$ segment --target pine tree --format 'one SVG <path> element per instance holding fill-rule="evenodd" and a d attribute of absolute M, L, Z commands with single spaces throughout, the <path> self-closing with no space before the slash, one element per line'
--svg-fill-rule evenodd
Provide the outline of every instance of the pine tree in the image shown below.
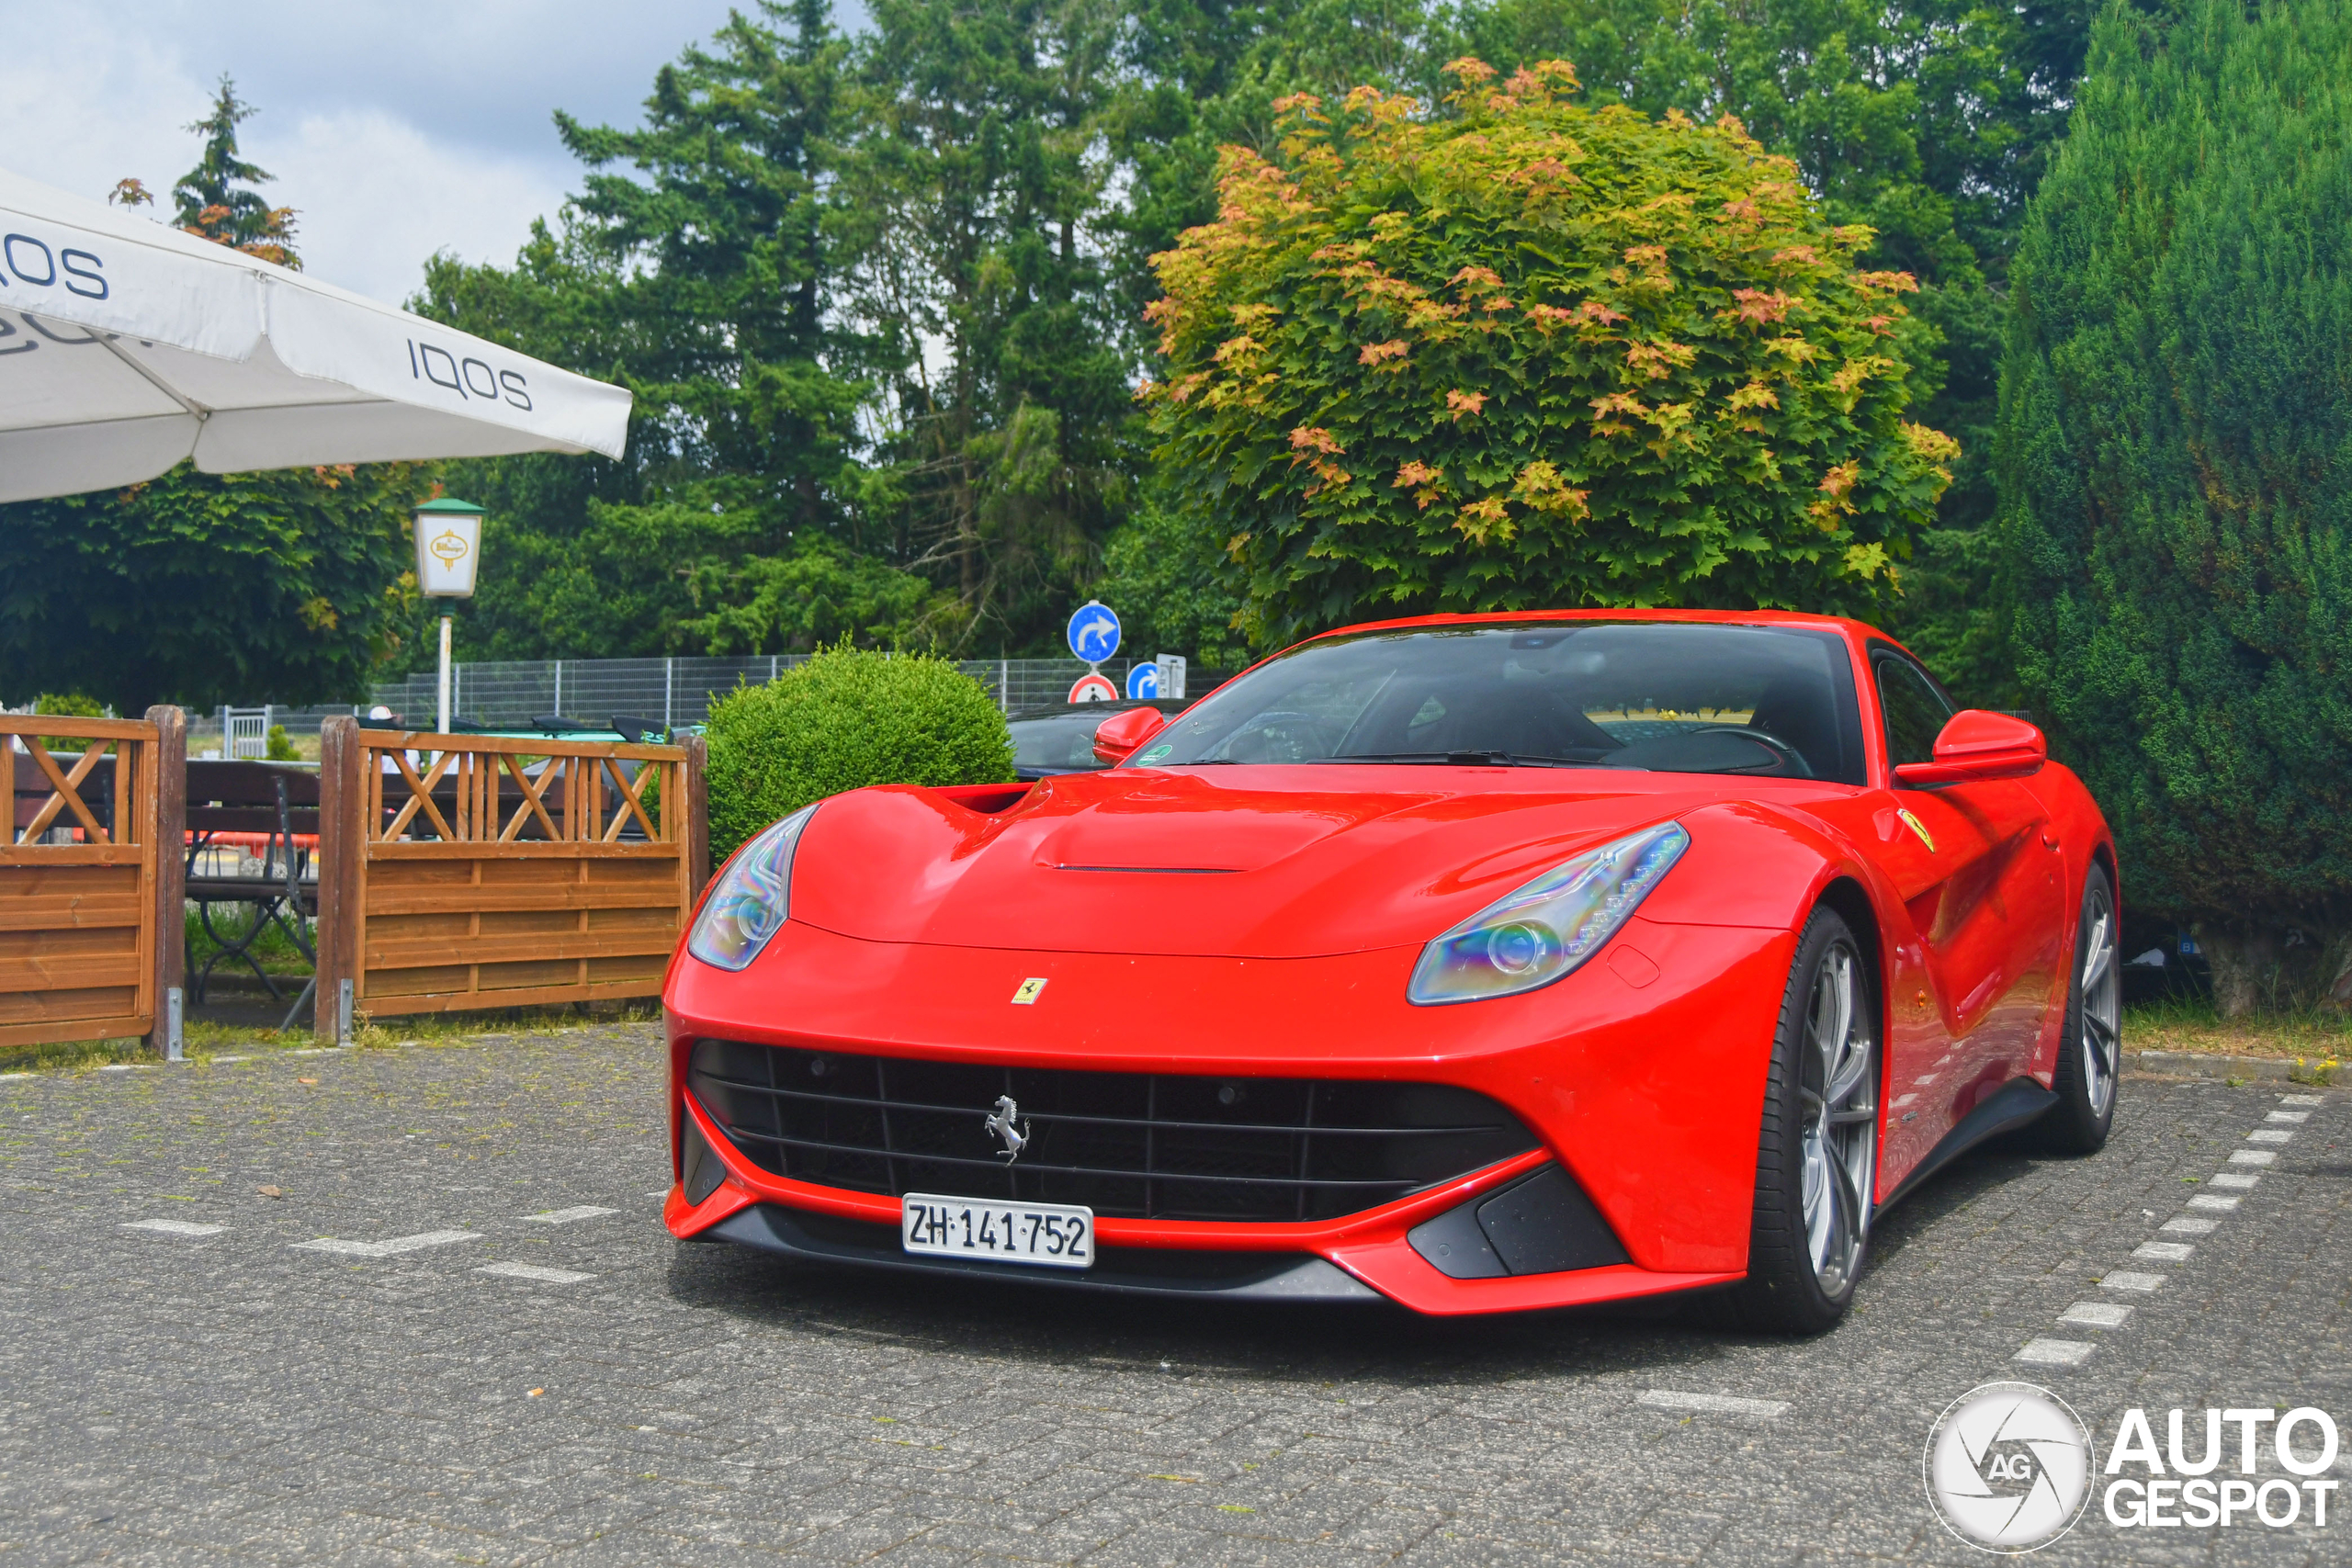
<path fill-rule="evenodd" d="M 1100 538 L 1124 513 L 1129 475 L 1141 457 L 1130 434 L 1128 333 L 1116 316 L 1102 238 L 1114 172 L 1101 146 L 1123 18 L 1109 0 L 872 0 L 873 32 L 858 51 L 862 112 L 841 168 L 843 235 L 858 257 L 844 297 L 844 312 L 871 330 L 884 368 L 878 480 L 894 492 L 899 555 L 955 595 L 954 649 L 1039 645 L 1057 633 Z"/>
<path fill-rule="evenodd" d="M 763 1 L 755 15 L 734 15 L 708 43 L 658 69 L 639 130 L 607 129 L 558 114 L 559 134 L 589 172 L 558 227 L 539 224 L 512 268 L 435 258 L 414 310 L 629 389 L 638 397 L 628 453 L 620 462 L 530 456 L 458 466 L 451 483 L 492 507 L 483 592 L 460 632 L 469 657 L 519 658 L 786 651 L 848 634 L 888 642 L 920 634 L 926 585 L 872 555 L 883 541 L 854 451 L 870 391 L 867 346 L 832 319 L 841 270 L 833 182 L 849 45 L 831 25 L 826 0 Z"/>
<path fill-rule="evenodd" d="M 2098 23 L 2072 130 L 2037 198 L 2012 273 L 2016 313 L 2003 373 L 1999 434 L 2001 585 L 2020 679 L 2061 754 L 2082 771 L 2117 828 L 2124 896 L 2137 908 L 2193 922 L 2210 955 L 2224 1013 L 2347 990 L 2346 931 L 2352 921 L 2352 0 L 2294 0 L 2247 12 L 2241 0 L 2199 0 L 2162 36 L 2120 6 Z"/>
<path fill-rule="evenodd" d="M 236 128 L 257 111 L 237 97 L 232 77 L 222 74 L 209 115 L 185 129 L 204 138 L 200 162 L 176 182 L 172 191 L 179 226 L 189 232 L 298 271 L 301 264 L 293 248 L 295 211 L 290 207 L 272 209 L 253 186 L 269 183 L 273 176 L 240 156 Z"/>

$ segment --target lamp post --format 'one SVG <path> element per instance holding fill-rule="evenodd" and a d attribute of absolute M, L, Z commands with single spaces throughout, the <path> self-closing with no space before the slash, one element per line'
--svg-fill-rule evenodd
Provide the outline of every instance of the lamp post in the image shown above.
<path fill-rule="evenodd" d="M 418 505 L 413 513 L 417 579 L 422 595 L 430 598 L 463 598 L 474 595 L 484 509 L 472 503 L 446 497 Z M 451 716 L 451 616 L 446 614 L 440 617 L 437 733 L 448 734 Z"/>

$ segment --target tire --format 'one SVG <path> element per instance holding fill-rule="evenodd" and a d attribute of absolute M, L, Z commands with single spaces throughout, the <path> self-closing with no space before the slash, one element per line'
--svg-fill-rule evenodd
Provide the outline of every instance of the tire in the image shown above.
<path fill-rule="evenodd" d="M 1847 922 L 1834 909 L 1816 908 L 1802 932 L 1779 1017 L 1762 1109 L 1747 1279 L 1729 1294 L 1736 1319 L 1749 1327 L 1795 1335 L 1817 1334 L 1836 1325 L 1847 1313 L 1866 1258 L 1878 1154 L 1881 1019 L 1875 970 Z"/>
<path fill-rule="evenodd" d="M 2094 865 L 2086 881 L 2061 1040 L 2052 1087 L 2058 1100 L 2033 1125 L 2034 1141 L 2044 1152 L 2064 1156 L 2089 1156 L 2103 1147 L 2111 1130 L 2118 1095 L 2120 1059 L 2119 925 L 2111 886 L 2103 868 Z"/>

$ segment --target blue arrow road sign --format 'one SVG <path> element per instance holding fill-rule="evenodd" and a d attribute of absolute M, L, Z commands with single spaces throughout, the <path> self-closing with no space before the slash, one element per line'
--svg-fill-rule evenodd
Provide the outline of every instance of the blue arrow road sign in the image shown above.
<path fill-rule="evenodd" d="M 1160 694 L 1160 671 L 1156 661 L 1133 664 L 1127 673 L 1125 682 L 1126 696 L 1131 699 L 1155 699 Z"/>
<path fill-rule="evenodd" d="M 1067 642 L 1077 658 L 1090 664 L 1100 664 L 1110 660 L 1115 653 L 1122 639 L 1119 620 L 1110 607 L 1091 600 L 1072 614 L 1067 627 Z"/>

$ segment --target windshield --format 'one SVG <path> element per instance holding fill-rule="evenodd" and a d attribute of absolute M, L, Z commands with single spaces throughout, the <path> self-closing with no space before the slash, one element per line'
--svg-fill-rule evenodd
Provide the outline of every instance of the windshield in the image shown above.
<path fill-rule="evenodd" d="M 1821 778 L 1860 785 L 1866 779 L 1850 664 L 1843 643 L 1830 631 L 1680 623 L 1552 623 L 1400 629 L 1314 641 L 1279 657 L 1204 699 L 1136 755 L 1129 765 L 1370 762 L 1577 766 Z"/>
<path fill-rule="evenodd" d="M 1116 711 L 1106 705 L 1097 708 L 1091 705 L 1077 712 L 1013 719 L 1009 725 L 1017 767 L 1092 770 L 1103 765 L 1091 748 L 1095 729 Z"/>

